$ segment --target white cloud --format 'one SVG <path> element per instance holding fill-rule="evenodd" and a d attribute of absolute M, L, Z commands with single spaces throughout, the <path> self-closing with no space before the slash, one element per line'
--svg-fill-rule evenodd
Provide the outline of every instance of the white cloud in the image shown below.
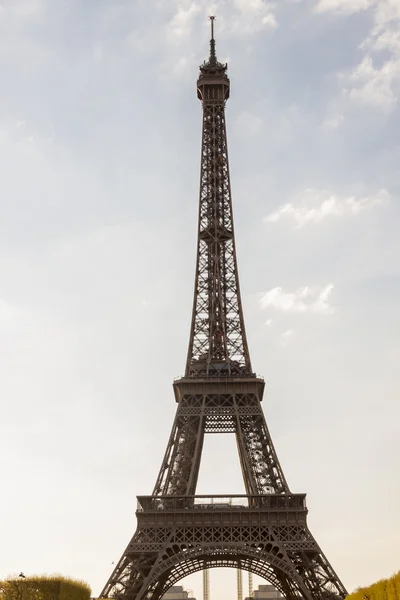
<path fill-rule="evenodd" d="M 325 119 L 322 125 L 322 128 L 327 131 L 335 130 L 341 127 L 343 124 L 345 120 L 344 116 L 340 114 Z"/>
<path fill-rule="evenodd" d="M 358 215 L 362 212 L 384 204 L 390 196 L 386 190 L 380 190 L 377 195 L 358 198 L 354 196 L 340 197 L 331 192 L 323 190 L 307 189 L 297 204 L 289 203 L 284 205 L 263 219 L 267 223 L 275 223 L 285 218 L 293 219 L 298 224 L 296 228 L 300 228 L 310 223 L 318 223 L 329 217 L 341 217 Z"/>
<path fill-rule="evenodd" d="M 367 9 L 374 5 L 376 0 L 320 0 L 315 7 L 316 12 L 327 12 L 332 11 L 339 12 L 347 14 L 351 14 L 357 12 Z"/>
<path fill-rule="evenodd" d="M 280 340 L 280 344 L 284 347 L 286 347 L 293 336 L 293 330 L 287 330 L 281 335 Z"/>
<path fill-rule="evenodd" d="M 359 47 L 366 52 L 359 64 L 344 77 L 346 81 L 343 91 L 344 96 L 348 97 L 351 101 L 389 111 L 398 102 L 400 95 L 400 2 L 396 0 L 320 0 L 314 9 L 318 12 L 339 12 L 349 14 L 372 8 L 373 12 L 373 25 L 367 37 Z M 390 56 L 382 65 L 376 66 L 372 54 L 384 50 L 389 51 Z"/>
<path fill-rule="evenodd" d="M 263 0 L 234 0 L 229 9 L 224 11 L 217 9 L 215 5 L 211 6 L 207 0 L 189 1 L 181 0 L 175 3 L 175 13 L 169 22 L 167 27 L 169 39 L 174 42 L 184 39 L 188 39 L 195 23 L 197 18 L 199 25 L 204 25 L 206 15 L 212 14 L 217 12 L 218 16 L 216 37 L 218 42 L 218 31 L 225 30 L 231 34 L 236 35 L 243 35 L 255 33 L 267 29 L 273 30 L 277 27 L 277 23 L 273 8 L 273 5 Z"/>
<path fill-rule="evenodd" d="M 395 21 L 400 19 L 400 5 L 398 0 L 375 0 L 376 8 L 376 12 L 375 19 L 377 28 L 384 28 L 388 24 Z"/>
<path fill-rule="evenodd" d="M 43 13 L 46 5 L 45 0 L 6 0 L 0 3 L 0 19 L 5 16 L 9 16 L 17 18 L 25 18 L 38 15 Z"/>
<path fill-rule="evenodd" d="M 361 49 L 369 48 L 376 51 L 388 50 L 392 52 L 400 52 L 400 32 L 396 31 L 384 30 L 382 33 L 376 32 L 376 35 L 365 40 L 361 45 Z"/>
<path fill-rule="evenodd" d="M 400 95 L 400 36 L 399 32 L 400 22 L 400 3 L 396 0 L 376 0 L 376 7 L 374 17 L 374 25 L 369 35 L 360 46 L 368 53 L 350 75 L 351 80 L 359 83 L 349 90 L 349 97 L 364 104 L 374 105 L 386 109 L 390 109 L 398 102 Z M 388 51 L 391 57 L 379 67 L 375 67 L 373 59 L 369 53 L 379 52 Z"/>
<path fill-rule="evenodd" d="M 335 310 L 329 305 L 328 300 L 334 286 L 330 284 L 322 288 L 305 286 L 300 288 L 294 292 L 286 292 L 280 287 L 274 288 L 263 295 L 260 301 L 263 308 L 267 308 L 271 307 L 284 312 L 299 313 L 306 313 L 304 312 L 323 314 L 330 314 Z"/>
<path fill-rule="evenodd" d="M 400 60 L 394 59 L 388 60 L 379 68 L 374 67 L 371 56 L 367 55 L 357 66 L 350 75 L 349 80 L 355 84 L 349 89 L 344 88 L 344 93 L 348 95 L 350 99 L 354 100 L 366 105 L 370 105 L 385 108 L 391 108 L 397 101 L 398 95 L 394 88 L 394 83 L 400 79 Z"/>
<path fill-rule="evenodd" d="M 277 26 L 276 18 L 272 9 L 272 5 L 262 0 L 235 0 L 234 4 L 238 14 L 234 16 L 231 23 L 231 28 L 236 31 L 237 30 L 248 33 L 262 30 L 263 29 L 275 29 Z"/>
<path fill-rule="evenodd" d="M 176 62 L 173 66 L 172 69 L 173 74 L 178 78 L 183 76 L 187 74 L 190 69 L 191 65 L 188 60 L 189 59 L 185 56 L 181 56 Z"/>
<path fill-rule="evenodd" d="M 185 8 L 181 3 L 178 7 L 177 11 L 173 17 L 170 21 L 168 25 L 168 29 L 170 33 L 174 37 L 188 37 L 191 33 L 195 17 L 200 10 L 200 5 L 196 2 L 192 2 Z"/>
<path fill-rule="evenodd" d="M 265 323 L 266 326 L 270 328 L 272 327 L 272 323 L 273 323 L 272 319 L 268 319 Z"/>

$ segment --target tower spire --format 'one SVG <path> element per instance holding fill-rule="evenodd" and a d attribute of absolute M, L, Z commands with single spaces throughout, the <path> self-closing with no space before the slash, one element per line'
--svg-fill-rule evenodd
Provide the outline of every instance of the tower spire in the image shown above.
<path fill-rule="evenodd" d="M 211 16 L 211 36 L 209 61 L 200 66 L 200 73 L 197 83 L 197 93 L 203 108 L 203 119 L 197 262 L 191 330 L 185 374 L 189 377 L 253 376 L 245 330 L 237 266 L 225 119 L 225 105 L 229 97 L 230 83 L 226 71 L 228 66 L 218 62 L 215 53 L 214 24 L 215 16 Z"/>
<path fill-rule="evenodd" d="M 216 56 L 215 48 L 214 29 L 214 22 L 216 18 L 215 16 L 209 16 L 211 27 L 210 49 L 210 54 L 209 63 L 212 64 L 216 64 L 217 61 Z"/>

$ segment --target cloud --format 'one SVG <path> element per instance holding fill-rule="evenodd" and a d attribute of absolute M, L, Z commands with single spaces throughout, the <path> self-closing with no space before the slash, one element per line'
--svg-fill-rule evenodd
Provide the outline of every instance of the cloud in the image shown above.
<path fill-rule="evenodd" d="M 345 120 L 344 116 L 340 114 L 325 119 L 322 125 L 322 128 L 327 131 L 331 131 L 340 128 L 343 124 Z"/>
<path fill-rule="evenodd" d="M 46 5 L 45 0 L 11 0 L 0 3 L 0 23 L 3 16 L 4 17 L 7 16 L 17 18 L 26 18 L 38 15 L 43 13 L 45 9 Z"/>
<path fill-rule="evenodd" d="M 367 55 L 352 72 L 349 77 L 349 81 L 355 84 L 349 88 L 344 88 L 343 93 L 348 95 L 351 100 L 367 105 L 385 108 L 391 108 L 397 101 L 398 95 L 395 89 L 395 82 L 400 80 L 400 58 L 386 61 L 380 68 L 375 68 L 371 56 Z"/>
<path fill-rule="evenodd" d="M 373 207 L 383 205 L 388 199 L 390 194 L 385 190 L 381 190 L 374 196 L 367 196 L 359 198 L 352 196 L 344 197 L 340 197 L 329 191 L 312 189 L 307 189 L 297 205 L 290 203 L 284 205 L 263 219 L 267 223 L 275 223 L 285 218 L 293 219 L 298 224 L 296 228 L 300 228 L 310 223 L 318 223 L 329 217 L 336 217 L 355 216 L 366 210 L 372 209 Z"/>
<path fill-rule="evenodd" d="M 376 28 L 374 33 L 378 33 L 381 31 L 385 31 L 385 29 L 389 24 L 393 24 L 400 19 L 400 5 L 398 0 L 375 0 L 376 7 L 375 20 Z"/>
<path fill-rule="evenodd" d="M 217 27 L 217 42 L 218 40 L 218 31 L 225 31 L 232 35 L 245 35 L 254 33 L 268 29 L 273 30 L 278 26 L 276 18 L 273 10 L 274 6 L 263 0 L 235 0 L 228 10 L 216 10 L 215 7 L 210 7 L 208 0 L 201 0 L 189 2 L 184 0 L 174 1 L 175 7 L 175 12 L 172 17 L 167 26 L 169 40 L 173 41 L 188 40 L 194 25 L 204 25 L 206 15 L 217 12 L 218 16 Z"/>
<path fill-rule="evenodd" d="M 271 307 L 284 312 L 297 313 L 306 313 L 329 314 L 335 311 L 329 304 L 328 300 L 333 288 L 333 284 L 329 284 L 323 288 L 305 286 L 300 288 L 294 292 L 286 292 L 280 287 L 274 288 L 263 295 L 260 301 L 262 307 L 267 308 Z"/>
<path fill-rule="evenodd" d="M 374 35 L 364 41 L 361 45 L 361 49 L 367 49 L 369 48 L 375 51 L 379 51 L 388 50 L 396 53 L 400 52 L 400 32 L 398 31 L 384 30 L 380 33 L 378 32 Z"/>
<path fill-rule="evenodd" d="M 237 14 L 233 16 L 231 23 L 231 29 L 234 31 L 241 31 L 248 33 L 259 31 L 263 29 L 274 29 L 278 26 L 276 18 L 271 5 L 263 0 L 235 0 L 234 4 L 237 11 Z"/>
<path fill-rule="evenodd" d="M 350 14 L 364 10 L 369 8 L 374 5 L 376 0 L 320 0 L 315 7 L 316 12 L 326 12 L 333 11 L 342 13 L 346 14 Z"/>
<path fill-rule="evenodd" d="M 361 45 L 361 49 L 365 50 L 367 53 L 350 75 L 350 79 L 360 84 L 351 88 L 348 95 L 354 100 L 386 109 L 390 109 L 398 102 L 400 91 L 400 36 L 399 32 L 400 22 L 400 3 L 396 0 L 376 0 L 376 9 L 374 15 L 374 25 L 369 35 Z M 375 67 L 371 54 L 383 51 L 389 52 L 390 58 L 379 67 Z"/>
<path fill-rule="evenodd" d="M 293 330 L 287 330 L 282 334 L 280 338 L 280 342 L 281 346 L 286 347 L 293 336 Z"/>
<path fill-rule="evenodd" d="M 363 58 L 349 73 L 342 75 L 345 81 L 345 86 L 342 91 L 344 95 L 354 102 L 384 110 L 390 110 L 398 102 L 400 94 L 400 3 L 396 0 L 320 0 L 315 7 L 316 12 L 335 12 L 350 14 L 369 9 L 373 10 L 373 25 L 368 35 L 360 45 L 360 49 L 365 51 Z M 383 50 L 389 52 L 389 57 L 383 64 L 379 62 L 377 67 L 373 54 Z"/>
<path fill-rule="evenodd" d="M 186 8 L 182 5 L 179 5 L 176 12 L 170 21 L 168 25 L 169 32 L 174 37 L 188 37 L 192 30 L 194 21 L 197 14 L 200 10 L 200 5 L 196 2 L 192 2 Z"/>

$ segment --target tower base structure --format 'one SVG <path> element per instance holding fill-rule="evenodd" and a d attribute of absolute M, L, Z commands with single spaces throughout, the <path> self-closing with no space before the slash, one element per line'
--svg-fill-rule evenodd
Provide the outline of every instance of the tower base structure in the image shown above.
<path fill-rule="evenodd" d="M 330 600 L 346 597 L 346 592 L 309 530 L 307 524 L 307 510 L 304 494 L 267 494 L 269 495 L 197 496 L 138 496 L 137 518 L 138 527 L 122 558 L 103 591 L 101 596 L 137 600 L 148 598 L 158 600 L 173 585 L 181 579 L 197 571 L 214 567 L 230 567 L 249 571 L 268 580 L 289 600 L 301 598 L 309 600 Z"/>

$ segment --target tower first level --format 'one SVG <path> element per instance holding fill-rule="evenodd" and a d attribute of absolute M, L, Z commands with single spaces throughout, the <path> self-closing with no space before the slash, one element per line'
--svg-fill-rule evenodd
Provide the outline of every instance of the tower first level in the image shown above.
<path fill-rule="evenodd" d="M 137 520 L 138 528 L 102 594 L 120 598 L 161 598 L 167 589 L 184 577 L 197 571 L 214 567 L 231 567 L 247 570 L 268 580 L 288 599 L 325 599 L 344 598 L 346 592 L 307 527 L 307 511 L 304 494 L 260 494 L 241 496 L 138 496 Z"/>

